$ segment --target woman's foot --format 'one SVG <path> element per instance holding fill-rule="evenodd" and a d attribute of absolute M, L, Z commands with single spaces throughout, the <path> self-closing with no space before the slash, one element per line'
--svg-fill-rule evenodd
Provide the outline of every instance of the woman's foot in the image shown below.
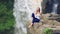
<path fill-rule="evenodd" d="M 31 24 L 31 26 L 30 24 L 28 28 L 32 27 L 33 26 L 35 25 L 33 24 Z"/>
<path fill-rule="evenodd" d="M 30 28 L 32 26 L 30 25 L 27 27 Z"/>

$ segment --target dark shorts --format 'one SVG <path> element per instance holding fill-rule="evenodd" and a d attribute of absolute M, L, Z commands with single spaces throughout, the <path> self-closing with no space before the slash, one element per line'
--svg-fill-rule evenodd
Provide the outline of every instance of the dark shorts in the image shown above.
<path fill-rule="evenodd" d="M 38 18 L 32 20 L 32 24 L 35 24 L 33 23 L 38 22 L 39 24 L 40 20 L 41 19 L 36 19 Z"/>

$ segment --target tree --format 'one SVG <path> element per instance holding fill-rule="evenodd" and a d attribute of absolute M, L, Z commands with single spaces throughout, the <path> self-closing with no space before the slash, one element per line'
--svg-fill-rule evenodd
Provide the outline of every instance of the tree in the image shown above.
<path fill-rule="evenodd" d="M 10 30 L 11 28 L 12 26 L 12 29 L 14 25 L 14 21 L 13 10 L 13 0 L 0 0 L 0 33 L 4 31 L 5 30 Z"/>

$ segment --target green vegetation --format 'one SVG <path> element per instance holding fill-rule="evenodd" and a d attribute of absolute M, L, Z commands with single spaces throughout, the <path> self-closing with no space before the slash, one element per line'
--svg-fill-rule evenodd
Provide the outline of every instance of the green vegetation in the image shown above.
<path fill-rule="evenodd" d="M 46 28 L 42 31 L 44 31 L 44 34 L 52 34 L 52 29 Z"/>
<path fill-rule="evenodd" d="M 13 11 L 13 2 L 14 4 L 13 0 L 0 0 L 0 34 L 4 34 L 3 33 L 6 34 L 10 33 L 8 34 L 12 34 L 14 24 L 14 20 Z M 5 32 L 6 33 L 4 33 L 4 32 Z M 7 32 L 8 32 L 8 33 L 7 33 Z"/>

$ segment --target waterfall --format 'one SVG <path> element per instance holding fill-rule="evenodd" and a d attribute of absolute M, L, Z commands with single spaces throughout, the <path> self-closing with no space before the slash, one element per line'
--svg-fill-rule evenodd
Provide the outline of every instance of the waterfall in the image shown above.
<path fill-rule="evenodd" d="M 31 19 L 31 13 L 34 12 L 35 8 L 36 10 L 36 6 L 34 5 L 39 5 L 42 11 L 41 2 L 42 1 L 36 2 L 31 1 L 33 0 L 14 0 L 14 7 L 13 12 L 14 10 L 13 14 L 15 18 L 16 23 L 15 26 L 15 30 L 14 34 L 27 34 L 27 30 L 26 26 L 27 20 Z"/>
<path fill-rule="evenodd" d="M 13 12 L 15 19 L 16 22 L 15 27 L 15 33 L 13 34 L 23 34 L 27 33 L 26 25 L 26 21 L 28 17 L 27 18 L 28 13 L 27 12 L 26 13 L 27 9 L 25 5 L 25 0 L 15 0 L 14 3 L 14 10 L 13 8 L 14 12 L 14 14 Z"/>
<path fill-rule="evenodd" d="M 57 10 L 58 4 L 53 4 L 53 7 L 52 14 L 57 14 Z"/>

